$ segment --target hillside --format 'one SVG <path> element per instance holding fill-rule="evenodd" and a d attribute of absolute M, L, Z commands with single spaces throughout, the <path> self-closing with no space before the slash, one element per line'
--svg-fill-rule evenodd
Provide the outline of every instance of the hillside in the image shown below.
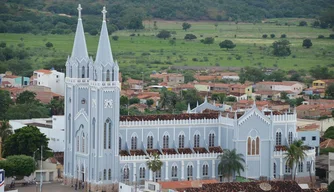
<path fill-rule="evenodd" d="M 292 17 L 297 18 L 319 18 L 320 14 L 329 7 L 333 5 L 333 0 L 234 0 L 170 0 L 166 1 L 158 0 L 136 0 L 100 1 L 84 0 L 79 1 L 73 0 L 0 0 L 0 4 L 6 6 L 0 6 L 0 33 L 8 32 L 13 33 L 40 33 L 42 30 L 44 33 L 63 34 L 71 33 L 75 28 L 76 20 L 70 16 L 76 16 L 77 12 L 76 8 L 78 3 L 81 3 L 83 8 L 83 16 L 86 20 L 86 30 L 92 34 L 97 33 L 96 29 L 100 20 L 101 10 L 102 6 L 107 6 L 109 22 L 113 25 L 110 30 L 115 31 L 119 29 L 130 29 L 129 25 L 138 21 L 159 19 L 170 20 L 202 20 L 244 22 L 259 22 L 265 19 L 272 18 Z M 59 14 L 64 15 L 69 16 L 60 16 Z"/>

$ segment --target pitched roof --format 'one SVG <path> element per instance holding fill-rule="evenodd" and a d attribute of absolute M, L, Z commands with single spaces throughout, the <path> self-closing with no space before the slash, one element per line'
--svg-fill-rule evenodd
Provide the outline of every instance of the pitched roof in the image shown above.
<path fill-rule="evenodd" d="M 21 76 L 11 75 L 6 75 L 2 78 L 4 78 L 14 79 L 19 77 Z"/>
<path fill-rule="evenodd" d="M 303 131 L 308 131 L 315 130 L 319 129 L 320 126 L 319 125 L 314 123 L 315 124 L 309 124 L 305 126 L 301 127 L 298 127 L 297 130 L 298 132 Z"/>
<path fill-rule="evenodd" d="M 47 74 L 51 74 L 53 72 L 51 70 L 41 69 L 34 71 L 35 72 Z"/>
<path fill-rule="evenodd" d="M 281 82 L 267 81 L 261 81 L 263 82 L 258 82 L 257 85 L 280 85 L 291 86 L 296 84 L 300 82 L 286 81 Z"/>
<path fill-rule="evenodd" d="M 138 80 L 130 78 L 126 81 L 130 84 L 141 84 L 144 82 L 142 80 Z"/>
<path fill-rule="evenodd" d="M 232 88 L 239 88 L 240 89 L 249 87 L 252 85 L 240 84 L 233 84 L 229 86 Z"/>
<path fill-rule="evenodd" d="M 75 59 L 75 58 L 80 59 L 80 60 L 84 58 L 88 58 L 88 54 L 87 49 L 85 37 L 84 30 L 81 17 L 80 18 L 81 13 L 79 13 L 79 14 L 76 31 L 74 41 L 71 57 Z M 81 8 L 80 4 L 79 7 Z"/>
<path fill-rule="evenodd" d="M 320 143 L 320 148 L 334 148 L 334 139 L 326 139 L 326 140 Z"/>
<path fill-rule="evenodd" d="M 185 192 L 217 192 L 215 191 L 224 192 L 241 192 L 239 191 L 248 192 L 262 192 L 266 191 L 279 192 L 303 192 L 303 189 L 294 181 L 257 181 L 255 182 L 231 182 L 221 183 L 207 184 L 203 184 L 201 188 L 192 188 L 184 189 Z"/>

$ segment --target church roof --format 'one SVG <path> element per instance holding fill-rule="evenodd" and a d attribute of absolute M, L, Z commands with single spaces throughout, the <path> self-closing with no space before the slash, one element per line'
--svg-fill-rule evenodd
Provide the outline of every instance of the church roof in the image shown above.
<path fill-rule="evenodd" d="M 190 113 L 201 113 L 206 110 L 219 111 L 224 111 L 224 108 L 225 107 L 221 108 L 220 108 L 212 104 L 207 101 L 207 97 L 206 97 L 204 102 L 201 105 L 197 106 L 193 109 L 189 111 L 189 108 L 187 112 Z M 224 106 L 224 103 L 223 105 Z"/>
<path fill-rule="evenodd" d="M 99 42 L 97 51 L 96 60 L 95 62 L 102 65 L 111 64 L 113 63 L 113 58 L 110 44 L 108 32 L 107 28 L 105 15 L 107 11 L 105 10 L 105 6 L 102 11 L 103 15 L 102 27 L 101 29 Z"/>
<path fill-rule="evenodd" d="M 155 115 L 137 116 L 120 116 L 120 121 L 147 121 L 166 120 L 178 120 L 197 119 L 217 119 L 219 115 L 219 113 L 209 113 L 207 114 L 173 114 Z"/>
<path fill-rule="evenodd" d="M 88 58 L 88 55 L 86 43 L 83 26 L 81 16 L 81 11 L 82 9 L 80 4 L 79 3 L 78 10 L 78 20 L 77 27 L 75 35 L 74 43 L 71 57 L 74 58 L 78 59 L 80 60 L 84 58 Z"/>

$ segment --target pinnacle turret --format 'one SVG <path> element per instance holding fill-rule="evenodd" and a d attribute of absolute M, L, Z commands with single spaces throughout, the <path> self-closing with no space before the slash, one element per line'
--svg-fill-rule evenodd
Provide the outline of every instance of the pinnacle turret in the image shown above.
<path fill-rule="evenodd" d="M 82 9 L 80 4 L 79 3 L 77 10 L 78 8 L 78 20 L 75 37 L 72 53 L 71 58 L 77 59 L 80 60 L 84 59 L 88 59 L 88 54 L 87 50 L 86 43 L 83 26 L 81 16 L 81 11 Z"/>

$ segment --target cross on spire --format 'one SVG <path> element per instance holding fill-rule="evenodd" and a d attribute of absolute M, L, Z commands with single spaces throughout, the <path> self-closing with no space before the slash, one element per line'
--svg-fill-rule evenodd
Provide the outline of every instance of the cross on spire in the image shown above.
<path fill-rule="evenodd" d="M 106 14 L 107 12 L 105 6 L 104 6 L 102 11 L 101 11 L 103 15 L 103 21 L 106 21 Z"/>
<path fill-rule="evenodd" d="M 81 9 L 81 4 L 79 4 L 77 9 L 78 11 L 78 18 L 81 19 L 81 13 L 82 7 Z"/>

